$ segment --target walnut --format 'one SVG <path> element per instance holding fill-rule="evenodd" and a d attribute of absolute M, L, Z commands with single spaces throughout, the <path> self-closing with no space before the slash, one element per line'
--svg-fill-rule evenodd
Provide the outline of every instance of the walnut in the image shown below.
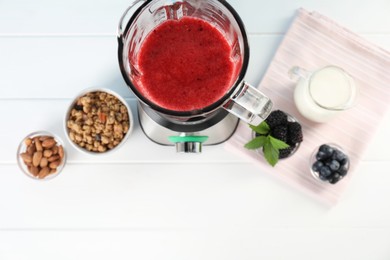
<path fill-rule="evenodd" d="M 69 139 L 73 142 L 89 151 L 96 152 L 103 152 L 115 148 L 122 140 L 130 128 L 128 111 L 125 105 L 118 99 L 114 96 L 105 92 L 97 91 L 88 93 L 81 97 L 76 101 L 74 106 L 71 110 L 66 124 L 69 132 Z"/>

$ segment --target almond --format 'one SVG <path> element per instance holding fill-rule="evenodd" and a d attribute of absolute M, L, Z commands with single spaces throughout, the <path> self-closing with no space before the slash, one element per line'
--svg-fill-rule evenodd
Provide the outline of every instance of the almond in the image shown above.
<path fill-rule="evenodd" d="M 32 156 L 26 152 L 27 153 L 21 153 L 20 155 L 24 162 L 27 163 L 31 163 L 32 161 Z"/>
<path fill-rule="evenodd" d="M 33 167 L 34 166 L 36 167 L 39 166 L 41 160 L 43 155 L 41 151 L 36 151 L 38 152 L 35 152 L 32 158 Z"/>
<path fill-rule="evenodd" d="M 50 174 L 56 173 L 57 171 L 56 167 L 55 169 L 50 169 Z"/>
<path fill-rule="evenodd" d="M 32 144 L 32 139 L 30 138 L 26 138 L 24 142 L 26 146 L 28 146 Z"/>
<path fill-rule="evenodd" d="M 60 165 L 61 161 L 59 160 L 58 160 L 51 162 L 49 165 L 49 166 L 51 169 L 55 169 Z"/>
<path fill-rule="evenodd" d="M 52 138 L 51 136 L 41 136 L 40 135 L 39 140 L 42 142 L 47 139 Z"/>
<path fill-rule="evenodd" d="M 42 179 L 46 177 L 46 176 L 50 174 L 50 169 L 47 167 L 45 167 L 41 169 L 38 174 L 38 178 Z"/>
<path fill-rule="evenodd" d="M 36 147 L 35 144 L 31 144 L 31 145 L 27 147 L 27 153 L 32 156 L 36 151 Z"/>
<path fill-rule="evenodd" d="M 53 155 L 56 155 L 58 152 L 58 146 L 54 146 L 52 149 L 53 153 Z"/>
<path fill-rule="evenodd" d="M 64 157 L 64 150 L 62 145 L 61 145 L 59 146 L 58 147 L 58 153 L 61 159 Z"/>
<path fill-rule="evenodd" d="M 42 143 L 42 147 L 47 148 L 52 148 L 56 143 L 56 141 L 52 138 L 47 138 L 49 139 L 45 139 Z"/>
<path fill-rule="evenodd" d="M 29 172 L 33 175 L 36 176 L 39 174 L 39 168 L 34 166 L 29 166 L 31 167 L 28 167 Z"/>
<path fill-rule="evenodd" d="M 34 138 L 35 140 L 35 142 L 36 150 L 40 152 L 43 151 L 42 145 L 38 138 Z"/>
<path fill-rule="evenodd" d="M 40 162 L 40 167 L 42 168 L 47 166 L 48 164 L 48 159 L 45 157 L 43 157 Z"/>
<path fill-rule="evenodd" d="M 51 157 L 53 153 L 53 151 L 51 150 L 44 150 L 43 152 L 43 156 L 47 158 Z"/>
<path fill-rule="evenodd" d="M 49 159 L 48 157 L 48 162 L 52 162 L 57 160 L 61 158 L 60 157 L 59 155 L 55 155 L 51 156 Z"/>

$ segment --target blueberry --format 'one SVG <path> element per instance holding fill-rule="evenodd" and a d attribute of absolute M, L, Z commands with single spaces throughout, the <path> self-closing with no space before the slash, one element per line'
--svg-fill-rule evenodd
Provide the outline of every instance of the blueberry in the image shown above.
<path fill-rule="evenodd" d="M 332 158 L 328 158 L 324 160 L 323 159 L 323 163 L 327 166 L 331 166 L 330 165 L 333 160 Z"/>
<path fill-rule="evenodd" d="M 343 165 L 339 168 L 338 172 L 339 172 L 341 176 L 345 176 L 347 174 L 348 168 L 344 165 Z"/>
<path fill-rule="evenodd" d="M 326 144 L 324 144 L 319 147 L 319 151 L 326 152 L 324 151 L 328 149 L 329 147 L 330 149 L 330 146 Z"/>
<path fill-rule="evenodd" d="M 328 166 L 324 166 L 320 168 L 320 175 L 321 175 L 325 177 L 326 177 L 332 174 L 332 172 Z"/>
<path fill-rule="evenodd" d="M 340 163 L 336 160 L 332 160 L 329 165 L 329 168 L 333 171 L 337 171 L 340 167 Z"/>
<path fill-rule="evenodd" d="M 316 158 L 318 160 L 323 160 L 327 158 L 328 157 L 325 152 L 319 151 L 318 153 L 317 151 Z"/>
<path fill-rule="evenodd" d="M 334 152 L 334 149 L 330 147 L 326 149 L 325 152 L 327 156 L 327 157 L 331 157 Z"/>
<path fill-rule="evenodd" d="M 350 160 L 346 157 L 338 162 L 340 162 L 340 165 L 346 165 L 349 161 Z"/>
<path fill-rule="evenodd" d="M 342 152 L 338 150 L 336 150 L 335 152 L 336 156 L 335 154 L 335 159 L 340 162 L 348 157 Z"/>
<path fill-rule="evenodd" d="M 323 181 L 328 181 L 328 177 L 321 175 L 319 175 L 319 178 Z"/>
<path fill-rule="evenodd" d="M 331 177 L 330 179 L 329 177 L 329 182 L 332 184 L 336 184 L 337 182 L 343 178 L 338 172 L 335 172 Z"/>
<path fill-rule="evenodd" d="M 324 164 L 320 161 L 316 161 L 312 166 L 312 170 L 315 172 L 319 172 L 322 166 L 324 166 Z"/>
<path fill-rule="evenodd" d="M 327 158 L 331 156 L 332 156 L 332 155 L 334 151 L 334 149 L 328 145 L 324 144 L 325 145 L 321 145 L 319 149 L 319 151 L 324 153 L 326 155 L 325 158 Z"/>

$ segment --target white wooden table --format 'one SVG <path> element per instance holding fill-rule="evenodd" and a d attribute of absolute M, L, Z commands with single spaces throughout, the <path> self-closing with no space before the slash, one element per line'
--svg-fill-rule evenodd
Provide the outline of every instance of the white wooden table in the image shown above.
<path fill-rule="evenodd" d="M 92 86 L 111 88 L 127 98 L 135 113 L 135 100 L 122 79 L 117 62 L 116 26 L 119 18 L 131 1 L 121 0 L 109 1 L 77 0 L 37 1 L 0 0 L 0 7 L 0 237 L 0 259 L 278 259 L 390 259 L 390 113 L 386 115 L 384 122 L 364 157 L 364 161 L 338 204 L 332 208 L 327 208 L 260 171 L 250 163 L 225 151 L 222 145 L 205 148 L 201 155 L 176 154 L 173 148 L 158 146 L 145 138 L 137 122 L 133 134 L 121 150 L 109 156 L 98 158 L 81 154 L 67 144 L 68 162 L 60 176 L 48 182 L 33 181 L 22 174 L 16 164 L 16 147 L 25 134 L 41 129 L 51 131 L 65 138 L 62 124 L 65 111 L 71 99 L 82 89 Z M 231 0 L 230 2 L 242 17 L 249 33 L 251 48 L 251 57 L 247 80 L 255 85 L 260 81 L 297 8 L 302 7 L 323 13 L 385 48 L 390 49 L 390 0 L 357 1 L 337 0 L 320 1 L 300 0 L 283 1 Z"/>

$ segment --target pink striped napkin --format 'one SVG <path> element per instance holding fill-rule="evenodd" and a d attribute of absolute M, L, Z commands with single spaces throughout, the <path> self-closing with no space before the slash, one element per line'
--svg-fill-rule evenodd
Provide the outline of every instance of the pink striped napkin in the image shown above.
<path fill-rule="evenodd" d="M 298 151 L 291 157 L 281 161 L 273 168 L 267 164 L 263 157 L 256 152 L 247 150 L 242 146 L 252 138 L 250 128 L 245 124 L 241 122 L 235 134 L 226 144 L 226 149 L 239 154 L 254 161 L 262 171 L 273 175 L 302 191 L 330 205 L 336 204 L 358 166 L 362 156 L 389 106 L 390 100 L 390 53 L 372 44 L 321 14 L 300 9 L 259 86 L 261 90 L 273 100 L 275 109 L 280 109 L 294 116 L 302 123 L 304 139 Z M 289 69 L 296 65 L 309 70 L 314 70 L 329 65 L 336 65 L 346 70 L 355 80 L 360 89 L 359 97 L 357 105 L 329 123 L 319 124 L 311 122 L 302 117 L 295 107 L 293 99 L 293 91 L 296 83 L 290 80 L 287 73 Z M 314 179 L 310 173 L 310 168 L 309 158 L 317 146 L 329 142 L 339 144 L 350 157 L 351 166 L 347 176 L 335 185 L 320 182 Z"/>

